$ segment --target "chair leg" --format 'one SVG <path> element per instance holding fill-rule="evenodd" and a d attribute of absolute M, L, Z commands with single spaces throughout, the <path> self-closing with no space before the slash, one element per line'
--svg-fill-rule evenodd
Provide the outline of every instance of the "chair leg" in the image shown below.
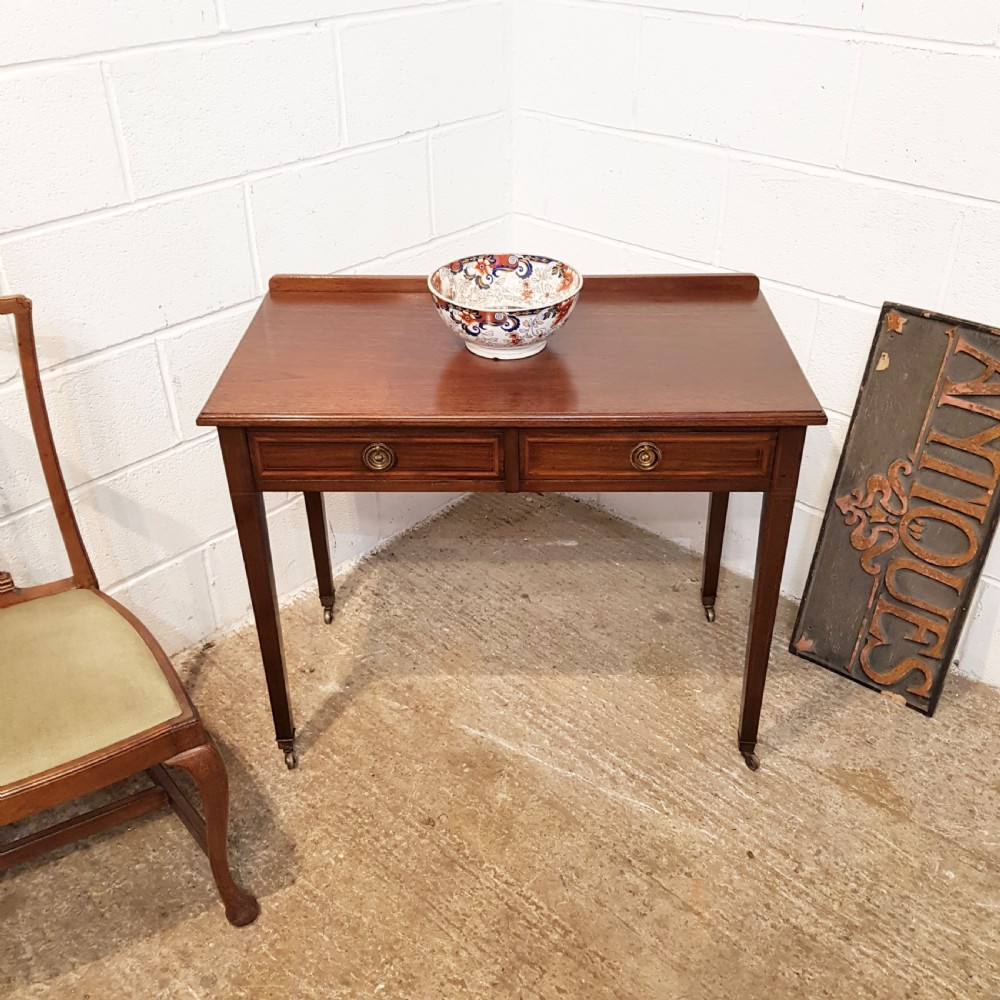
<path fill-rule="evenodd" d="M 205 848 L 216 885 L 225 907 L 227 919 L 235 926 L 244 926 L 253 922 L 259 916 L 260 908 L 257 899 L 236 883 L 231 872 L 228 857 L 227 836 L 229 800 L 227 771 L 215 745 L 210 741 L 165 761 L 166 766 L 184 769 L 195 779 L 203 800 L 205 817 Z"/>

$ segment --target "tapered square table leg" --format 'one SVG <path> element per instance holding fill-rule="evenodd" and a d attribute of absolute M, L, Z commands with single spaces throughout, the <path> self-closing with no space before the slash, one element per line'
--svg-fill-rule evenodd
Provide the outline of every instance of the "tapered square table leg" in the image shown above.
<path fill-rule="evenodd" d="M 246 573 L 261 653 L 277 742 L 285 755 L 286 763 L 291 769 L 297 765 L 295 746 L 295 730 L 292 716 L 267 521 L 262 494 L 256 489 L 246 433 L 241 429 L 219 427 L 219 436 Z"/>
<path fill-rule="evenodd" d="M 722 550 L 729 499 L 729 494 L 724 492 L 715 492 L 711 494 L 704 550 L 702 585 L 702 602 L 708 622 L 715 622 L 715 606 L 720 570 Z"/>
<path fill-rule="evenodd" d="M 328 624 L 332 623 L 335 603 L 335 589 L 332 576 L 328 532 L 326 521 L 323 494 L 319 492 L 305 492 L 304 497 L 311 544 L 315 566 L 320 603 L 324 609 L 324 620 Z"/>
<path fill-rule="evenodd" d="M 756 770 L 759 764 L 755 751 L 758 735 L 760 714 L 782 575 L 804 440 L 805 428 L 784 428 L 779 431 L 773 462 L 771 488 L 765 493 L 760 523 L 750 621 L 748 633 L 741 709 L 738 735 L 739 749 L 751 769 Z"/>

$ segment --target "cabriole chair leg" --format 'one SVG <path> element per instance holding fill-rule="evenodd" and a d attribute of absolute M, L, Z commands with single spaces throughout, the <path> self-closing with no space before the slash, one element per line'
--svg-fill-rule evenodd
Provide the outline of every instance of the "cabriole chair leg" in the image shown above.
<path fill-rule="evenodd" d="M 225 907 L 226 917 L 234 926 L 244 926 L 253 922 L 259 916 L 260 908 L 257 899 L 245 890 L 234 880 L 229 864 L 227 838 L 229 801 L 227 772 L 217 749 L 212 741 L 177 755 L 166 761 L 166 766 L 179 768 L 188 772 L 197 784 L 203 800 L 204 812 L 205 849 L 216 885 Z"/>

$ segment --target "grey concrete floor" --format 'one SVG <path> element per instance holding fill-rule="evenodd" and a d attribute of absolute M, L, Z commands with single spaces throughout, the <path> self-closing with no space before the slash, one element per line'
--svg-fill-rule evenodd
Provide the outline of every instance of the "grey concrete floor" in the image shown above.
<path fill-rule="evenodd" d="M 227 757 L 232 785 L 234 862 L 264 908 L 258 924 L 238 931 L 225 922 L 202 857 L 175 816 L 159 814 L 9 873 L 0 884 L 0 995 L 7 997 L 422 998 L 994 998 L 1000 996 L 1000 691 L 953 676 L 932 721 L 785 653 L 792 606 L 781 609 L 762 724 L 761 771 L 750 773 L 734 746 L 750 585 L 725 577 L 716 624 L 706 624 L 699 608 L 697 559 L 640 530 L 565 498 L 478 496 L 400 540 L 341 581 L 336 623 L 325 627 L 315 598 L 298 600 L 283 616 L 302 745 L 302 767 L 287 773 L 274 746 L 254 635 L 249 628 L 178 659 L 182 674 Z"/>

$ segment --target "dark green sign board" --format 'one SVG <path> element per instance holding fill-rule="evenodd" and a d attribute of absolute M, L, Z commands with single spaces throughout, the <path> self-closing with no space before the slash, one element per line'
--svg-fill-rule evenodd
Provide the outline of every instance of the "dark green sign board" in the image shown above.
<path fill-rule="evenodd" d="M 929 715 L 934 712 L 983 563 L 998 515 L 1000 468 L 1000 330 L 893 304 L 884 306 L 835 480 L 791 642 L 791 652 L 881 691 L 899 695 L 911 706 Z"/>

